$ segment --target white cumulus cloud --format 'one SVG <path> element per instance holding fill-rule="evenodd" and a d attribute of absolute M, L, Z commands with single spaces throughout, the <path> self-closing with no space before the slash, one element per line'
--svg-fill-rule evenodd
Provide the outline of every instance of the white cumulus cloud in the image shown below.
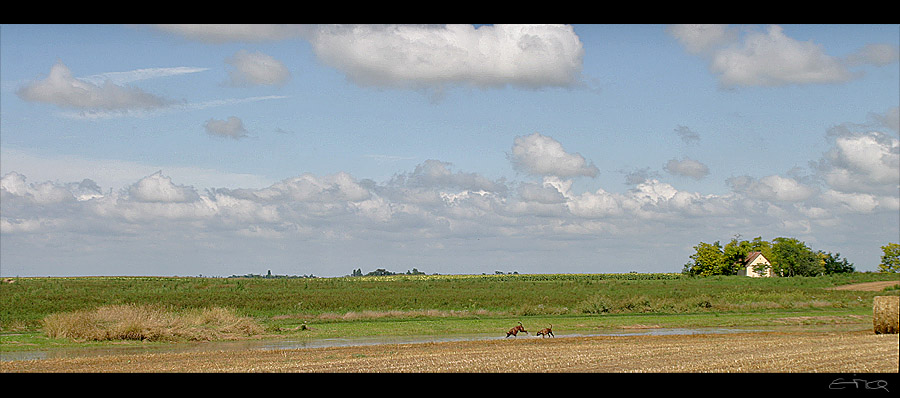
<path fill-rule="evenodd" d="M 726 87 L 757 86 L 780 86 L 796 84 L 844 83 L 861 75 L 849 69 L 861 65 L 885 66 L 898 61 L 898 50 L 895 46 L 878 43 L 870 43 L 844 58 L 829 55 L 821 45 L 811 41 L 800 41 L 785 35 L 783 27 L 776 25 L 769 25 L 764 32 L 749 31 L 741 37 L 736 31 L 724 25 L 672 25 L 666 31 L 679 41 L 688 52 L 705 57 L 709 62 L 709 69 L 717 75 L 721 84 Z"/>
<path fill-rule="evenodd" d="M 165 203 L 180 202 L 188 202 L 197 200 L 200 197 L 192 187 L 179 185 L 175 185 L 169 177 L 165 176 L 160 171 L 152 175 L 143 178 L 128 188 L 128 191 L 132 198 L 141 202 L 161 202 Z"/>
<path fill-rule="evenodd" d="M 243 121 L 239 118 L 232 116 L 224 120 L 210 119 L 205 122 L 204 127 L 207 133 L 214 136 L 219 136 L 237 139 L 247 136 L 247 131 L 243 125 Z"/>
<path fill-rule="evenodd" d="M 757 179 L 747 176 L 736 177 L 728 179 L 728 182 L 734 191 L 752 198 L 768 201 L 781 202 L 799 202 L 807 199 L 813 196 L 817 192 L 815 188 L 802 183 L 793 178 L 777 175 L 771 175 Z"/>
<path fill-rule="evenodd" d="M 394 87 L 427 87 L 448 84 L 470 84 L 482 87 L 513 85 L 529 87 L 570 86 L 577 83 L 582 69 L 583 45 L 571 26 L 561 25 L 500 25 L 475 27 L 470 25 L 423 26 L 419 25 L 329 25 L 318 27 L 310 39 L 315 52 L 321 61 L 341 71 L 358 84 Z"/>
<path fill-rule="evenodd" d="M 827 184 L 836 190 L 848 193 L 854 192 L 888 194 L 896 195 L 900 186 L 900 140 L 881 132 L 870 132 L 868 133 L 846 134 L 835 139 L 834 147 L 826 154 L 824 160 L 820 164 L 820 168 Z"/>
<path fill-rule="evenodd" d="M 110 81 L 100 84 L 96 84 L 73 77 L 71 72 L 63 63 L 59 62 L 52 66 L 49 75 L 44 79 L 31 82 L 17 91 L 17 95 L 24 100 L 28 101 L 49 103 L 65 108 L 73 108 L 85 110 L 120 111 L 153 109 L 166 106 L 170 102 L 155 95 L 147 93 L 137 88 L 117 85 Z"/>
<path fill-rule="evenodd" d="M 564 177 L 585 176 L 594 177 L 600 172 L 595 165 L 589 163 L 581 154 L 567 152 L 559 142 L 552 138 L 537 133 L 526 136 L 520 136 L 515 138 L 510 158 L 515 168 L 526 173 L 541 176 L 553 176 Z"/>
<path fill-rule="evenodd" d="M 285 84 L 291 77 L 290 71 L 283 63 L 268 55 L 260 52 L 249 52 L 245 50 L 240 50 L 225 61 L 234 69 L 229 70 L 230 84 L 238 86 L 249 85 L 265 85 L 276 86 Z"/>
<path fill-rule="evenodd" d="M 680 25 L 672 25 L 667 28 L 667 32 L 674 37 L 690 52 L 696 54 L 704 53 L 717 48 L 734 40 L 736 36 L 735 32 L 730 30 L 726 25 L 718 24 L 682 24 Z"/>
<path fill-rule="evenodd" d="M 826 54 L 821 46 L 812 42 L 801 42 L 786 36 L 780 26 L 769 26 L 766 33 L 755 32 L 748 34 L 742 46 L 722 49 L 714 55 L 711 65 L 712 71 L 720 75 L 721 82 L 726 86 L 777 86 L 791 84 L 826 83 L 845 82 L 853 76 L 839 60 Z"/>
<path fill-rule="evenodd" d="M 885 66 L 897 62 L 900 57 L 900 50 L 895 46 L 884 44 L 866 44 L 863 48 L 852 54 L 847 58 L 848 63 L 852 65 L 862 65 L 869 64 L 877 66 Z"/>
<path fill-rule="evenodd" d="M 668 161 L 664 167 L 666 171 L 672 174 L 690 177 L 699 180 L 703 178 L 709 174 L 709 170 L 706 165 L 696 160 L 688 158 L 681 159 L 683 160 L 672 159 Z"/>

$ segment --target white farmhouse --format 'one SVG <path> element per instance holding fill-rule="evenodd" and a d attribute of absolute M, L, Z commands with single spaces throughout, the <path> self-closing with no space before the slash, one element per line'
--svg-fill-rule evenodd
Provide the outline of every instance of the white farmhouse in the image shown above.
<path fill-rule="evenodd" d="M 748 253 L 748 254 L 741 267 L 738 272 L 738 275 L 754 277 L 771 277 L 775 275 L 770 267 L 767 267 L 762 273 L 758 273 L 754 268 L 758 266 L 769 266 L 770 263 L 761 252 L 756 251 Z"/>

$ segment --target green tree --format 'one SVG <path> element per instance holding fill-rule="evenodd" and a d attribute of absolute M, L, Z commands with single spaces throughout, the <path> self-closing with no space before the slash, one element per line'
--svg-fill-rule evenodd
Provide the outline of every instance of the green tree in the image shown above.
<path fill-rule="evenodd" d="M 879 272 L 900 272 L 900 244 L 894 243 L 889 243 L 881 248 L 883 252 L 879 266 Z"/>
<path fill-rule="evenodd" d="M 772 244 L 769 242 L 764 240 L 760 237 L 755 237 L 750 243 L 751 251 L 759 251 L 767 258 L 772 257 Z"/>
<path fill-rule="evenodd" d="M 694 261 L 685 265 L 685 273 L 697 276 L 708 276 L 725 274 L 730 267 L 726 261 L 722 247 L 719 241 L 712 243 L 713 244 L 701 242 L 695 247 L 694 245 L 695 253 L 689 257 Z"/>
<path fill-rule="evenodd" d="M 396 275 L 396 273 L 387 270 L 382 268 L 380 268 L 368 273 L 364 276 L 385 276 Z"/>
<path fill-rule="evenodd" d="M 818 255 L 822 260 L 825 274 L 847 273 L 851 273 L 855 271 L 853 264 L 849 262 L 846 258 L 842 259 L 840 257 L 840 253 L 831 254 L 830 252 L 826 253 L 819 250 Z"/>
<path fill-rule="evenodd" d="M 775 272 L 781 276 L 816 276 L 824 273 L 824 261 L 804 243 L 794 238 L 779 237 L 773 240 L 771 252 L 773 257 L 768 257 Z"/>
<path fill-rule="evenodd" d="M 748 255 L 752 250 L 750 241 L 740 241 L 736 238 L 734 238 L 723 247 L 723 253 L 724 261 L 732 267 L 734 272 L 727 273 L 729 274 L 736 274 L 738 269 L 744 262 Z"/>

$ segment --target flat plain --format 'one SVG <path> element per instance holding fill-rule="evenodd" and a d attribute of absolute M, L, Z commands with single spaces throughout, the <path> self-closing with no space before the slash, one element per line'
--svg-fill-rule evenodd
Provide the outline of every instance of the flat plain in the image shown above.
<path fill-rule="evenodd" d="M 727 333 L 639 334 L 578 336 L 554 329 L 558 337 L 548 338 L 524 335 L 513 338 L 443 342 L 361 345 L 315 348 L 206 350 L 195 352 L 166 352 L 67 357 L 27 360 L 0 361 L 0 372 L 5 373 L 786 373 L 897 374 L 900 361 L 900 334 L 879 335 L 873 332 L 871 316 L 848 313 L 840 316 L 794 317 L 775 319 L 790 326 L 768 328 L 764 330 Z M 863 294 L 871 285 L 848 285 L 840 287 Z M 705 317 L 708 322 L 718 317 L 717 313 Z"/>

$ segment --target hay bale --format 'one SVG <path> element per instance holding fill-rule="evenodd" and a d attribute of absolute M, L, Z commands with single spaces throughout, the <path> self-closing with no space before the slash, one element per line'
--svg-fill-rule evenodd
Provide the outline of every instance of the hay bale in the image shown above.
<path fill-rule="evenodd" d="M 875 334 L 895 334 L 900 333 L 900 296 L 876 296 L 874 299 L 873 310 L 874 314 L 873 319 Z"/>

